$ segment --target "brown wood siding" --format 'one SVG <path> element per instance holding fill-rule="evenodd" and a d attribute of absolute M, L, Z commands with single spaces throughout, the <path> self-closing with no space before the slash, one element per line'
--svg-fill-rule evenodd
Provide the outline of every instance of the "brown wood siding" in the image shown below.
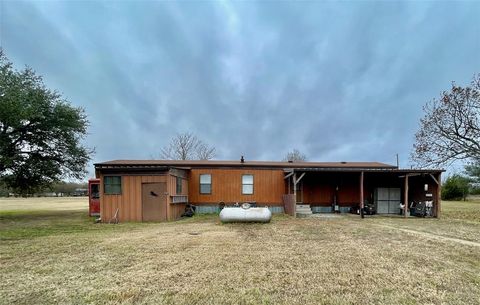
<path fill-rule="evenodd" d="M 119 208 L 119 219 L 121 222 L 126 221 L 142 221 L 142 183 L 155 182 L 167 182 L 167 175 L 139 176 L 122 176 L 122 195 L 112 195 L 104 194 L 104 176 L 102 173 L 100 176 L 101 181 L 100 186 L 100 201 L 101 217 L 103 222 L 108 222 L 114 215 L 117 208 Z M 110 175 L 115 177 L 115 174 Z M 168 188 L 168 182 L 167 184 L 167 190 Z M 167 198 L 167 204 L 169 203 Z"/>
<path fill-rule="evenodd" d="M 311 184 L 304 184 L 304 202 L 309 204 L 316 205 L 331 205 L 333 201 L 334 193 L 334 187 L 329 185 L 325 185 L 317 184 L 319 185 Z"/>
<path fill-rule="evenodd" d="M 441 215 L 442 211 L 442 207 L 441 190 L 441 185 L 436 184 L 436 193 L 437 203 L 435 206 L 435 215 L 438 219 Z M 442 183 L 441 182 L 441 173 L 438 173 L 436 177 L 438 183 Z"/>
<path fill-rule="evenodd" d="M 217 204 L 222 201 L 226 203 L 239 202 L 257 202 L 257 204 L 265 204 L 282 206 L 282 197 L 285 193 L 284 171 L 280 169 L 255 170 L 253 169 L 192 169 L 190 174 L 189 185 L 189 201 L 194 204 Z M 254 192 L 251 196 L 242 194 L 242 175 L 250 174 L 254 176 Z M 199 178 L 200 174 L 211 174 L 212 181 L 211 194 L 200 194 L 200 189 Z"/>
<path fill-rule="evenodd" d="M 163 183 L 142 183 L 142 211 L 143 215 L 142 220 L 145 221 L 167 221 L 167 197 L 166 193 L 167 189 L 166 183 L 162 182 Z"/>
<path fill-rule="evenodd" d="M 167 200 L 167 204 L 168 220 L 174 220 L 180 218 L 181 214 L 185 211 L 185 203 L 172 203 L 170 195 L 183 195 L 188 196 L 188 185 L 189 185 L 186 172 L 179 170 L 172 170 L 168 178 L 168 182 L 167 187 L 169 195 Z M 182 178 L 182 192 L 179 194 L 176 193 L 177 176 Z"/>
<path fill-rule="evenodd" d="M 307 173 L 303 179 L 303 202 L 315 206 L 332 206 L 336 196 L 337 204 L 340 206 L 350 206 L 358 204 L 360 199 L 359 195 L 360 173 Z M 336 189 L 338 186 L 338 192 Z"/>
<path fill-rule="evenodd" d="M 184 212 L 185 212 L 185 208 L 186 204 L 184 203 L 176 203 L 178 204 L 173 204 L 169 205 L 169 220 L 172 220 L 179 219 Z"/>

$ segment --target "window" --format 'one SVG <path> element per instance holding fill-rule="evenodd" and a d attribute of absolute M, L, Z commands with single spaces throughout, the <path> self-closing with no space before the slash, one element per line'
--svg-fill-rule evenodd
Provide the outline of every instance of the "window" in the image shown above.
<path fill-rule="evenodd" d="M 121 194 L 121 176 L 105 176 L 104 179 L 104 193 L 107 194 Z"/>
<path fill-rule="evenodd" d="M 99 184 L 91 184 L 90 195 L 91 198 L 94 199 L 99 199 Z"/>
<path fill-rule="evenodd" d="M 209 174 L 201 174 L 200 177 L 200 194 L 211 194 L 211 175 Z"/>
<path fill-rule="evenodd" d="M 253 194 L 254 189 L 253 182 L 253 175 L 242 175 L 242 194 Z"/>
<path fill-rule="evenodd" d="M 182 194 L 182 178 L 180 177 L 176 177 L 176 193 L 177 195 Z"/>

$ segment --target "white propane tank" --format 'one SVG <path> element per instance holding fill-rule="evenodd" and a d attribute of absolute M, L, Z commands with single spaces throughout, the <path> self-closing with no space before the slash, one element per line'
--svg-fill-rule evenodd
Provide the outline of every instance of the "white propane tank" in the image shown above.
<path fill-rule="evenodd" d="M 230 222 L 258 222 L 267 223 L 271 221 L 272 215 L 271 211 L 266 207 L 250 207 L 249 204 L 243 204 L 242 207 L 224 207 L 220 213 L 220 219 L 223 223 Z"/>

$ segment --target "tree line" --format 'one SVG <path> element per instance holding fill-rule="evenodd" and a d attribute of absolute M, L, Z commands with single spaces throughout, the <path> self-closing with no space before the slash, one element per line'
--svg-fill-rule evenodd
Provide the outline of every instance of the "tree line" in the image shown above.
<path fill-rule="evenodd" d="M 58 197 L 69 196 L 84 196 L 88 194 L 88 183 L 59 181 L 54 183 L 47 187 L 37 189 L 35 192 L 30 193 L 22 192 L 24 193 L 19 193 L 12 189 L 7 186 L 4 182 L 0 182 L 0 197 L 21 196 L 54 196 Z"/>

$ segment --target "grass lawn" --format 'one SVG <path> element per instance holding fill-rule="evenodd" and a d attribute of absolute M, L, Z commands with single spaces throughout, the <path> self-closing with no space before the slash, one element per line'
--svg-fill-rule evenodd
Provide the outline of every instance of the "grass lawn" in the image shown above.
<path fill-rule="evenodd" d="M 123 223 L 116 225 L 96 224 L 88 217 L 84 197 L 60 203 L 24 200 L 20 209 L 8 199 L 0 199 L 0 304 L 217 304 L 480 304 L 480 201 L 465 202 L 443 202 L 443 219 L 430 219 L 382 217 L 368 217 L 363 220 L 353 214 L 340 217 L 300 219 L 277 215 L 270 224 L 221 224 L 216 216 L 211 215 L 167 223 Z"/>

